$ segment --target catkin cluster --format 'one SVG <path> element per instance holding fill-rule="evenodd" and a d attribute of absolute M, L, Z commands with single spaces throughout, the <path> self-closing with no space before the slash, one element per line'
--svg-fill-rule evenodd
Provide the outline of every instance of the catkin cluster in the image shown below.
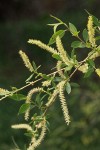
<path fill-rule="evenodd" d="M 92 47 L 96 47 L 96 43 L 95 39 L 94 35 L 95 37 L 95 30 L 93 26 L 93 17 L 91 16 L 90 15 L 88 19 L 87 30 L 88 28 L 89 41 L 91 43 Z"/>
<path fill-rule="evenodd" d="M 33 136 L 31 140 L 30 144 L 27 150 L 35 150 L 35 148 L 39 146 L 43 140 L 45 136 L 46 132 L 46 123 L 45 118 L 42 122 L 41 131 L 39 138 L 37 139 Z"/>
<path fill-rule="evenodd" d="M 33 117 L 31 117 L 31 121 L 30 125 L 26 124 L 20 124 L 12 125 L 12 128 L 17 129 L 26 129 L 28 133 L 31 133 L 31 141 L 27 149 L 28 150 L 35 150 L 41 143 L 45 136 L 47 128 L 46 115 L 47 110 L 56 100 L 58 96 L 59 98 L 61 107 L 66 124 L 69 125 L 70 121 L 69 111 L 68 108 L 66 99 L 64 94 L 65 88 L 73 75 L 78 70 L 85 74 L 88 72 L 90 66 L 89 65 L 88 60 L 91 59 L 94 61 L 97 57 L 100 57 L 100 44 L 97 48 L 95 36 L 95 29 L 93 25 L 93 17 L 89 15 L 87 27 L 89 39 L 88 43 L 90 46 L 90 48 L 95 52 L 93 53 L 90 52 L 85 60 L 81 61 L 81 63 L 77 61 L 76 57 L 69 56 L 65 50 L 62 43 L 60 35 L 57 35 L 57 32 L 55 36 L 56 49 L 51 47 L 52 46 L 47 45 L 40 41 L 39 40 L 31 39 L 28 40 L 28 43 L 36 45 L 45 50 L 51 53 L 54 58 L 56 58 L 57 62 L 56 67 L 56 71 L 48 75 L 42 74 L 43 73 L 38 73 L 37 69 L 33 67 L 27 55 L 21 50 L 20 49 L 19 53 L 24 63 L 28 70 L 33 74 L 30 75 L 36 74 L 36 78 L 40 77 L 41 78 L 37 81 L 43 80 L 41 82 L 41 86 L 36 88 L 31 89 L 28 93 L 25 103 L 27 105 L 28 103 L 30 107 L 25 111 L 25 120 L 28 121 L 30 114 L 32 99 L 33 94 L 37 93 L 38 92 L 41 96 L 41 92 L 45 92 L 47 97 L 47 100 L 43 106 L 41 104 L 41 110 L 39 118 L 36 114 L 36 119 L 33 114 Z M 4 89 L 0 88 L 0 95 L 5 95 L 9 94 L 9 91 Z M 100 75 L 100 70 L 98 67 L 97 70 L 94 66 L 95 72 L 96 72 L 99 77 Z M 73 25 L 72 27 L 72 31 L 76 30 L 76 29 Z M 77 36 L 80 40 L 81 38 Z M 56 74 L 58 75 L 56 79 Z M 58 78 L 58 81 L 55 80 Z"/>
<path fill-rule="evenodd" d="M 31 104 L 32 96 L 34 94 L 38 92 L 44 91 L 42 90 L 44 89 L 37 87 L 39 88 L 34 88 L 31 90 L 29 92 L 27 96 L 26 103 Z M 25 115 L 25 120 L 28 120 L 29 118 L 30 107 L 29 107 L 26 112 Z"/>
<path fill-rule="evenodd" d="M 64 87 L 66 83 L 66 79 L 65 81 L 61 81 L 58 85 L 59 92 L 59 96 L 61 104 L 61 106 L 63 113 L 65 121 L 67 124 L 68 126 L 70 122 L 70 118 L 68 109 L 66 100 L 64 94 Z"/>

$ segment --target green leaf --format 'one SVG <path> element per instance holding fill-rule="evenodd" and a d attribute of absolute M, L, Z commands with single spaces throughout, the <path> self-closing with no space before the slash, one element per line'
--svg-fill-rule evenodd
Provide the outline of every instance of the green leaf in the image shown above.
<path fill-rule="evenodd" d="M 61 23 L 57 23 L 53 24 L 48 24 L 49 26 L 53 26 L 54 34 L 56 31 L 58 26 L 63 24 Z"/>
<path fill-rule="evenodd" d="M 80 41 L 75 41 L 71 43 L 71 47 L 74 48 L 82 48 L 86 47 L 86 45 Z"/>
<path fill-rule="evenodd" d="M 70 83 L 72 87 L 78 88 L 80 85 L 78 83 L 72 82 Z"/>
<path fill-rule="evenodd" d="M 71 86 L 69 82 L 67 82 L 66 86 L 66 90 L 69 95 L 71 92 Z"/>
<path fill-rule="evenodd" d="M 52 26 L 56 26 L 62 24 L 60 23 L 55 23 L 53 24 L 48 24 L 46 25 Z"/>
<path fill-rule="evenodd" d="M 65 68 L 65 71 L 67 71 L 71 70 L 73 66 L 72 65 L 72 64 L 68 66 Z"/>
<path fill-rule="evenodd" d="M 41 108 L 42 103 L 43 104 L 41 100 L 41 93 L 37 94 L 35 101 L 39 108 L 40 106 Z"/>
<path fill-rule="evenodd" d="M 95 69 L 90 67 L 86 73 L 85 72 L 84 78 L 85 78 L 89 77 L 93 72 L 94 70 Z"/>
<path fill-rule="evenodd" d="M 20 114 L 24 113 L 29 109 L 30 105 L 30 103 L 26 103 L 22 105 L 19 110 L 18 114 Z"/>
<path fill-rule="evenodd" d="M 94 24 L 98 26 L 100 26 L 100 22 L 99 22 L 98 18 L 97 18 L 93 15 L 92 14 Z"/>
<path fill-rule="evenodd" d="M 56 23 L 54 24 L 48 24 L 49 26 L 53 26 L 54 34 L 56 31 L 58 26 L 62 25 L 62 23 Z"/>
<path fill-rule="evenodd" d="M 78 36 L 78 33 L 80 32 L 78 32 L 76 27 L 71 23 L 69 23 L 69 26 L 70 32 L 73 34 L 71 35 Z"/>
<path fill-rule="evenodd" d="M 85 29 L 84 29 L 82 34 L 83 36 L 84 41 L 87 42 L 89 37 L 88 36 L 88 31 Z"/>
<path fill-rule="evenodd" d="M 75 55 L 75 49 L 73 48 L 71 52 L 71 59 L 72 57 L 72 60 Z"/>
<path fill-rule="evenodd" d="M 100 44 L 97 48 L 98 51 L 100 51 Z"/>
<path fill-rule="evenodd" d="M 60 30 L 56 32 L 55 32 L 50 39 L 48 45 L 51 45 L 56 42 L 56 38 L 58 35 L 61 39 L 64 35 L 66 30 Z"/>
<path fill-rule="evenodd" d="M 48 95 L 46 94 L 45 94 L 41 97 L 41 101 Z"/>
<path fill-rule="evenodd" d="M 63 80 L 62 79 L 61 77 L 55 77 L 54 80 L 55 82 L 59 82 Z"/>
<path fill-rule="evenodd" d="M 34 75 L 34 73 L 32 74 L 28 77 L 28 80 L 27 78 L 25 82 L 29 82 L 32 78 Z"/>
<path fill-rule="evenodd" d="M 58 21 L 58 22 L 63 23 L 60 19 L 52 15 L 49 16 L 51 17 Z"/>
<path fill-rule="evenodd" d="M 37 68 L 36 64 L 33 60 L 32 63 L 34 70 L 38 69 Z"/>
<path fill-rule="evenodd" d="M 95 39 L 97 40 L 95 41 L 100 40 L 100 36 L 97 36 Z"/>
<path fill-rule="evenodd" d="M 91 67 L 95 67 L 95 64 L 93 60 L 91 59 L 90 58 L 87 62 Z"/>
<path fill-rule="evenodd" d="M 58 54 L 54 54 L 51 56 L 57 60 L 61 60 L 60 55 Z"/>
<path fill-rule="evenodd" d="M 32 137 L 33 135 L 34 134 L 30 132 L 28 133 L 24 133 L 25 136 Z"/>
<path fill-rule="evenodd" d="M 40 95 L 42 94 L 40 93 L 38 94 L 37 95 L 35 100 L 38 104 L 39 103 L 41 99 Z"/>
<path fill-rule="evenodd" d="M 11 96 L 8 97 L 10 98 L 17 101 L 26 100 L 26 96 L 22 94 L 14 94 Z"/>
<path fill-rule="evenodd" d="M 45 74 L 40 73 L 41 77 L 48 80 L 49 78 L 50 80 L 50 76 L 48 76 Z"/>

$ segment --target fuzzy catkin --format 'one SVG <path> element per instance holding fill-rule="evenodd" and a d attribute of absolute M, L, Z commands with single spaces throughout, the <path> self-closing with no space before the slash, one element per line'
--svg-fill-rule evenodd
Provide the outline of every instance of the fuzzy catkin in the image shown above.
<path fill-rule="evenodd" d="M 68 64 L 69 66 L 70 62 L 66 53 L 66 52 L 63 47 L 61 40 L 59 36 L 57 36 L 56 41 L 57 48 L 63 61 L 67 66 Z"/>
<path fill-rule="evenodd" d="M 66 101 L 64 94 L 64 86 L 66 82 L 67 81 L 61 81 L 59 84 L 59 96 L 60 100 L 63 113 L 65 121 L 67 124 L 68 126 L 70 122 L 70 118 L 68 109 Z"/>
<path fill-rule="evenodd" d="M 49 52 L 53 54 L 57 54 L 57 51 L 53 48 L 45 44 L 38 40 L 30 39 L 29 38 L 28 43 L 37 45 L 38 46 L 43 49 L 48 51 Z"/>
<path fill-rule="evenodd" d="M 100 68 L 97 68 L 95 71 L 100 78 Z"/>
<path fill-rule="evenodd" d="M 10 93 L 8 90 L 1 88 L 0 89 L 0 94 L 1 96 L 6 95 Z"/>
<path fill-rule="evenodd" d="M 62 79 L 63 77 L 65 80 L 66 77 L 64 75 L 62 70 L 61 69 L 62 61 L 57 61 L 57 63 L 56 67 L 58 72 Z"/>
<path fill-rule="evenodd" d="M 25 65 L 29 70 L 31 72 L 35 71 L 34 70 L 27 55 L 25 54 L 26 53 L 21 50 L 19 52 L 19 53 Z"/>
<path fill-rule="evenodd" d="M 43 140 L 45 136 L 46 132 L 46 121 L 44 120 L 42 125 L 41 132 L 41 133 L 38 139 L 37 140 L 33 137 L 32 139 L 29 147 L 28 150 L 35 150 L 35 148 L 39 146 Z"/>
<path fill-rule="evenodd" d="M 35 93 L 42 91 L 44 89 L 37 87 L 39 88 L 34 88 L 31 90 L 29 92 L 27 96 L 26 103 L 31 103 L 32 95 Z M 30 109 L 29 107 L 25 114 L 25 120 L 27 121 L 29 118 Z"/>
<path fill-rule="evenodd" d="M 27 150 L 35 150 L 35 145 L 34 147 L 36 140 L 34 136 L 33 136 L 30 143 L 29 148 L 28 146 Z"/>
<path fill-rule="evenodd" d="M 95 36 L 94 38 L 95 34 L 95 30 L 93 26 L 93 18 L 94 17 L 90 16 L 88 18 L 87 30 L 88 28 L 89 41 L 91 43 L 92 47 L 96 47 Z"/>
<path fill-rule="evenodd" d="M 48 100 L 48 102 L 46 104 L 47 108 L 48 107 L 55 101 L 58 94 L 59 93 L 58 88 L 54 90 L 52 94 Z"/>
<path fill-rule="evenodd" d="M 51 85 L 51 80 L 46 80 L 48 81 L 43 81 L 42 84 L 42 86 L 47 87 Z"/>
<path fill-rule="evenodd" d="M 94 60 L 98 57 L 100 57 L 100 51 L 96 51 L 98 52 L 94 52 L 89 58 Z"/>
<path fill-rule="evenodd" d="M 45 136 L 46 132 L 46 120 L 43 124 L 42 129 L 40 136 L 36 142 L 35 145 L 35 147 L 39 146 L 43 140 Z"/>
<path fill-rule="evenodd" d="M 29 131 L 33 131 L 32 127 L 27 124 L 18 124 L 10 126 L 15 129 L 27 129 Z"/>
<path fill-rule="evenodd" d="M 89 68 L 87 63 L 84 64 L 78 68 L 78 70 L 84 73 L 86 73 L 88 71 L 88 67 Z"/>

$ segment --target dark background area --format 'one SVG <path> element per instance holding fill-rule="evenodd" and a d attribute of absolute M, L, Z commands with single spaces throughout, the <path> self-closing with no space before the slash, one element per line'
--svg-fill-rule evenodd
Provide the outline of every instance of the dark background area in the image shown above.
<path fill-rule="evenodd" d="M 35 61 L 37 65 L 42 64 L 42 72 L 50 72 L 51 67 L 54 67 L 55 63 L 49 54 L 35 46 L 27 44 L 29 38 L 39 39 L 47 44 L 53 32 L 51 28 L 47 24 L 54 21 L 49 15 L 51 14 L 61 19 L 66 22 L 71 22 L 81 30 L 85 28 L 87 23 L 87 14 L 84 9 L 87 10 L 98 18 L 100 18 L 100 0 L 37 0 L 12 0 L 8 1 L 0 0 L 0 87 L 10 89 L 11 86 L 19 87 L 24 85 L 24 82 L 30 74 L 24 66 L 22 61 L 18 53 L 19 49 L 23 50 L 27 53 L 31 60 Z M 68 128 L 64 123 L 61 110 L 58 103 L 51 108 L 51 114 L 52 116 L 50 120 L 51 125 L 50 128 L 51 132 L 47 134 L 47 136 L 44 141 L 44 143 L 37 149 L 56 150 L 79 150 L 77 149 L 86 150 L 100 150 L 100 126 L 99 128 L 100 120 L 99 114 L 100 112 L 100 89 L 100 83 L 99 78 L 94 75 L 89 79 L 85 80 L 83 77 L 81 80 L 81 74 L 77 74 L 74 79 L 77 82 L 81 85 L 79 89 L 73 89 L 71 96 L 67 96 L 70 113 L 72 121 L 71 125 Z M 16 143 L 23 148 L 24 143 L 28 140 L 24 136 L 22 131 L 13 131 L 10 126 L 15 123 L 21 122 L 23 117 L 23 116 L 18 119 L 18 115 L 16 115 L 21 104 L 20 102 L 18 103 L 9 99 L 0 102 L 0 150 L 11 150 L 11 147 L 15 147 L 12 141 L 12 135 L 15 139 Z M 67 39 L 67 35 L 64 40 L 64 44 L 70 50 L 70 44 L 71 38 Z M 85 55 L 85 51 L 80 54 L 80 59 Z M 24 93 L 28 91 L 28 89 L 22 92 Z"/>

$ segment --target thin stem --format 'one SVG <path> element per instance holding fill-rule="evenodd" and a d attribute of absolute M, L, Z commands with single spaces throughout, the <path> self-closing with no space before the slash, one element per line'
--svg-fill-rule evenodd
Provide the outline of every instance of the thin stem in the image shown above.
<path fill-rule="evenodd" d="M 39 81 L 40 81 L 44 78 L 40 78 L 36 80 L 31 82 L 28 84 L 16 90 L 12 91 L 8 94 L 1 98 L 0 101 L 14 94 L 15 93 L 16 93 L 32 85 L 33 85 Z M 48 76 L 54 75 L 59 72 L 57 71 L 54 72 L 47 75 Z M 64 68 L 60 69 L 62 70 L 66 69 Z"/>
<path fill-rule="evenodd" d="M 85 43 L 79 36 L 75 36 L 83 43 Z"/>
<path fill-rule="evenodd" d="M 10 96 L 15 93 L 20 91 L 30 86 L 31 85 L 35 84 L 36 83 L 41 80 L 43 79 L 41 77 L 40 79 L 33 81 L 26 85 L 14 91 L 13 91 L 10 93 L 1 98 L 0 101 L 8 97 L 9 96 Z"/>

